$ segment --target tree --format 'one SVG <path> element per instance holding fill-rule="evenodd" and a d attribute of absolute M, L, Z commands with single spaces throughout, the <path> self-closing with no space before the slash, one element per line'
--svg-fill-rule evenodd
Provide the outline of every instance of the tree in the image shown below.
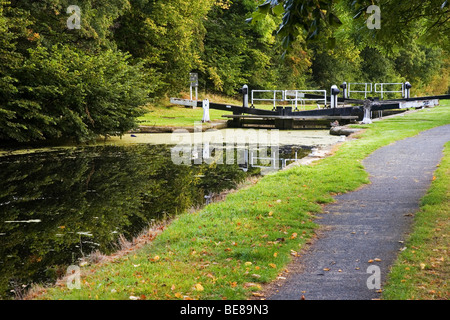
<path fill-rule="evenodd" d="M 170 1 L 158 0 L 132 0 L 132 5 L 118 21 L 118 28 L 115 32 L 115 40 L 119 49 L 130 52 L 135 58 L 144 60 L 145 66 L 154 73 L 158 89 L 157 94 L 163 97 L 167 92 L 176 93 L 188 86 L 188 75 L 193 69 L 197 69 L 202 65 L 201 56 L 203 48 L 203 40 L 205 35 L 204 20 L 215 0 L 174 0 Z"/>
<path fill-rule="evenodd" d="M 97 29 L 105 31 L 102 38 L 99 33 L 74 45 L 69 39 L 73 36 L 68 30 L 59 35 L 55 32 L 66 17 L 59 18 L 59 12 L 62 1 L 45 1 L 38 3 L 24 1 L 17 4 L 2 2 L 0 8 L 0 44 L 0 60 L 3 64 L 0 68 L 0 115 L 0 140 L 12 140 L 22 142 L 30 142 L 49 139 L 74 139 L 79 142 L 90 140 L 100 135 L 104 136 L 122 134 L 135 126 L 135 118 L 141 113 L 140 108 L 146 101 L 153 88 L 149 84 L 146 72 L 140 63 L 131 64 L 130 56 L 114 49 L 114 45 L 108 45 L 107 32 L 103 25 Z M 37 16 L 42 16 L 42 20 L 36 18 L 29 10 L 38 6 Z M 100 17 L 91 21 L 112 21 Z M 84 12 L 89 16 L 89 9 Z M 124 2 L 116 1 L 117 5 Z M 66 39 L 60 44 L 62 38 Z"/>
<path fill-rule="evenodd" d="M 307 34 L 307 39 L 313 39 L 325 30 L 342 24 L 340 15 L 336 13 L 336 7 L 342 4 L 354 13 L 354 17 L 359 25 L 365 24 L 366 19 L 369 15 L 366 9 L 371 5 L 378 5 L 382 13 L 382 29 L 361 29 L 369 39 L 381 41 L 388 47 L 404 44 L 409 41 L 417 28 L 421 29 L 421 38 L 449 48 L 449 43 L 450 2 L 446 0 L 430 0 L 426 1 L 418 0 L 405 1 L 387 0 L 351 0 L 342 1 L 324 0 L 320 1 L 306 0 L 267 0 L 257 8 L 252 19 L 260 19 L 266 14 L 282 15 L 282 19 L 277 32 L 283 39 L 284 48 L 289 49 L 291 41 L 301 34 Z"/>
<path fill-rule="evenodd" d="M 301 35 L 307 40 L 316 38 L 324 29 L 341 25 L 342 23 L 334 11 L 334 6 L 335 1 L 331 0 L 316 1 L 312 0 L 267 0 L 258 7 L 251 20 L 258 20 L 268 14 L 277 15 L 282 15 L 281 21 L 278 27 L 277 33 L 282 39 L 282 45 L 285 50 L 292 48 L 291 44 Z M 331 37 L 329 41 L 333 41 Z"/>

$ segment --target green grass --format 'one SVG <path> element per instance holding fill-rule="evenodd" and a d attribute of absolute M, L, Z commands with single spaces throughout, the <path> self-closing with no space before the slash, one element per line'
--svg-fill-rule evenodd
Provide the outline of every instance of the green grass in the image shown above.
<path fill-rule="evenodd" d="M 48 289 L 39 299 L 127 299 L 131 296 L 149 299 L 245 299 L 258 292 L 263 284 L 275 279 L 294 256 L 314 234 L 317 226 L 314 222 L 316 214 L 322 212 L 322 204 L 332 202 L 332 195 L 354 190 L 363 184 L 369 182 L 367 173 L 360 162 L 375 150 L 394 141 L 408 137 L 430 128 L 450 123 L 450 103 L 438 107 L 376 122 L 368 126 L 358 139 L 343 144 L 335 154 L 312 165 L 297 167 L 264 177 L 258 182 L 229 195 L 224 201 L 211 204 L 198 212 L 181 214 L 166 228 L 164 232 L 142 248 L 112 262 L 97 266 L 84 267 L 81 289 L 70 290 L 64 285 Z"/>
<path fill-rule="evenodd" d="M 434 175 L 434 179 L 430 188 L 421 202 L 421 210 L 416 213 L 413 231 L 408 240 L 404 245 L 406 249 L 401 253 L 392 269 L 382 295 L 384 299 L 394 300 L 417 299 L 421 300 L 436 299 L 450 299 L 448 284 L 450 269 L 450 265 L 448 261 L 450 240 L 450 222 L 449 218 L 450 208 L 450 142 L 447 142 L 443 158 Z"/>
<path fill-rule="evenodd" d="M 171 126 L 177 127 L 194 126 L 194 122 L 201 122 L 203 114 L 203 108 L 197 108 L 178 106 L 168 106 L 166 107 L 148 107 L 148 112 L 142 116 L 138 118 L 138 124 L 148 126 Z M 210 109 L 210 121 L 225 120 L 222 116 L 226 112 L 219 110 Z"/>
<path fill-rule="evenodd" d="M 203 115 L 203 109 L 200 107 L 195 108 L 176 105 L 173 105 L 167 100 L 154 105 L 150 105 L 146 106 L 147 113 L 137 119 L 139 125 L 154 126 L 160 126 L 181 127 L 194 126 L 194 122 L 201 122 Z M 199 97 L 199 100 L 204 99 L 208 99 L 213 102 L 236 105 L 241 105 L 240 101 L 225 96 L 210 94 Z M 210 121 L 223 120 L 227 120 L 221 116 L 228 113 L 225 111 L 210 109 Z M 185 93 L 181 93 L 180 98 L 189 99 L 189 95 Z"/>

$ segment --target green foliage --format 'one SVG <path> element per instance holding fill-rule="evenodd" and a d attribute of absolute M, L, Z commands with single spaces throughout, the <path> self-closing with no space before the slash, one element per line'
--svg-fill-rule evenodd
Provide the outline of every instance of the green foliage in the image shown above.
<path fill-rule="evenodd" d="M 373 4 L 377 5 L 381 8 L 382 21 L 381 30 L 368 30 L 365 34 L 389 49 L 393 49 L 407 45 L 412 40 L 418 39 L 421 43 L 426 44 L 432 43 L 437 44 L 449 50 L 450 48 L 450 40 L 448 32 L 450 5 L 450 1 L 440 0 L 430 0 L 426 1 L 418 0 L 405 1 L 385 0 L 379 0 L 375 2 L 371 0 L 359 0 L 353 1 L 347 0 L 348 5 L 354 13 L 360 24 L 365 23 L 365 19 L 368 15 L 366 12 L 367 7 Z"/>
<path fill-rule="evenodd" d="M 265 0 L 255 11 L 252 16 L 252 22 L 264 20 L 267 16 L 281 17 L 277 32 L 280 41 L 288 53 L 293 50 L 293 40 L 300 41 L 304 47 L 309 48 L 309 57 L 312 61 L 311 78 L 305 77 L 311 87 L 327 88 L 332 84 L 338 84 L 343 81 L 376 82 L 387 82 L 410 81 L 418 94 L 425 91 L 430 93 L 426 86 L 437 81 L 436 74 L 448 75 L 448 65 L 443 62 L 449 50 L 448 24 L 449 2 L 438 0 L 426 1 L 416 0 L 405 2 L 390 0 L 371 1 L 367 0 L 344 1 Z M 365 22 L 370 14 L 366 12 L 368 7 L 374 4 L 381 8 L 381 29 L 368 29 Z M 449 84 L 436 87 L 434 93 L 444 93 L 443 87 L 447 88 Z M 448 82 L 448 77 L 444 76 L 441 80 Z"/>
<path fill-rule="evenodd" d="M 101 49 L 96 42 L 86 50 L 87 43 L 81 44 L 78 49 L 70 43 L 47 45 L 57 41 L 53 33 L 43 35 L 32 28 L 42 31 L 46 22 L 33 23 L 34 18 L 31 11 L 11 6 L 6 7 L 2 6 L 0 22 L 1 36 L 0 60 L 2 63 L 0 78 L 0 140 L 13 140 L 21 142 L 30 142 L 47 139 L 63 139 L 72 138 L 79 142 L 93 139 L 99 135 L 115 135 L 124 133 L 135 126 L 134 118 L 141 114 L 140 108 L 145 102 L 152 88 L 148 83 L 147 74 L 140 63 L 129 64 L 130 55 L 108 48 Z M 21 1 L 22 8 L 41 6 L 55 10 L 46 3 L 30 3 Z"/>
<path fill-rule="evenodd" d="M 327 28 L 339 26 L 343 23 L 334 12 L 333 4 L 333 0 L 323 1 L 279 0 L 267 0 L 258 7 L 258 11 L 254 14 L 252 18 L 257 20 L 270 13 L 274 15 L 283 15 L 277 32 L 282 38 L 282 45 L 285 50 L 290 49 L 292 44 L 296 38 L 303 34 L 306 39 L 315 39 Z M 329 39 L 332 40 L 331 36 Z"/>
<path fill-rule="evenodd" d="M 414 94 L 446 92 L 450 86 L 449 52 L 448 23 L 449 4 L 440 0 L 403 2 L 384 0 L 377 2 L 382 12 L 382 28 L 370 30 L 365 24 L 367 6 L 373 1 L 237 0 L 101 0 L 71 1 L 67 0 L 19 1 L 0 0 L 0 139 L 25 142 L 45 139 L 68 138 L 84 141 L 103 135 L 120 134 L 133 127 L 140 108 L 150 98 L 155 101 L 188 89 L 188 72 L 199 72 L 200 93 L 223 93 L 232 97 L 242 85 L 246 84 L 252 89 L 328 89 L 331 85 L 343 82 L 412 82 Z M 81 10 L 81 29 L 68 30 L 66 23 L 71 13 L 66 11 L 69 5 L 78 5 Z"/>
<path fill-rule="evenodd" d="M 204 21 L 206 15 L 214 1 L 210 0 L 198 0 L 192 1 L 178 0 L 168 1 L 158 0 L 154 1 L 144 0 L 131 1 L 132 7 L 118 21 L 119 28 L 115 31 L 115 39 L 119 48 L 124 51 L 128 51 L 136 58 L 143 59 L 147 67 L 153 70 L 157 76 L 155 80 L 159 94 L 163 95 L 168 92 L 173 93 L 178 92 L 188 86 L 188 73 L 201 65 L 200 57 L 203 46 L 203 39 L 205 34 Z"/>

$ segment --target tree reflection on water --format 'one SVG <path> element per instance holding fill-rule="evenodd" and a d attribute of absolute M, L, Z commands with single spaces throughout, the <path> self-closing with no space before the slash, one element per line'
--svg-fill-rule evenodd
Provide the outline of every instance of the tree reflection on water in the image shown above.
<path fill-rule="evenodd" d="M 117 242 L 120 235 L 128 239 L 136 235 L 153 221 L 180 213 L 191 207 L 204 204 L 205 196 L 233 188 L 247 177 L 259 173 L 259 169 L 242 170 L 238 165 L 206 164 L 187 166 L 174 164 L 170 157 L 170 145 L 135 145 L 124 147 L 110 146 L 78 148 L 31 154 L 0 157 L 0 298 L 7 299 L 13 297 L 14 293 L 34 283 L 46 283 L 53 282 L 64 273 L 68 264 L 76 263 L 79 258 L 95 250 L 108 254 L 117 248 Z"/>

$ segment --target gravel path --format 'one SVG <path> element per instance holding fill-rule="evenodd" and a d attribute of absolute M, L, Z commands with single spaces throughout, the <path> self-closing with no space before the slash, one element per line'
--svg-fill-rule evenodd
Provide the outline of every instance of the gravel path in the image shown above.
<path fill-rule="evenodd" d="M 425 131 L 416 136 L 402 140 L 379 149 L 364 160 L 363 164 L 370 175 L 371 183 L 358 190 L 335 197 L 336 202 L 325 207 L 326 213 L 321 215 L 317 221 L 322 227 L 318 237 L 306 252 L 293 263 L 293 269 L 280 287 L 276 286 L 277 292 L 267 298 L 274 300 L 297 300 L 303 298 L 307 300 L 364 300 L 380 298 L 380 294 L 376 288 L 368 288 L 368 282 L 376 286 L 375 276 L 378 269 L 382 284 L 400 249 L 404 247 L 403 243 L 410 229 L 414 214 L 419 208 L 420 199 L 424 196 L 432 180 L 433 173 L 442 156 L 443 145 L 450 140 L 450 124 Z M 375 270 L 368 273 L 369 266 Z"/>

